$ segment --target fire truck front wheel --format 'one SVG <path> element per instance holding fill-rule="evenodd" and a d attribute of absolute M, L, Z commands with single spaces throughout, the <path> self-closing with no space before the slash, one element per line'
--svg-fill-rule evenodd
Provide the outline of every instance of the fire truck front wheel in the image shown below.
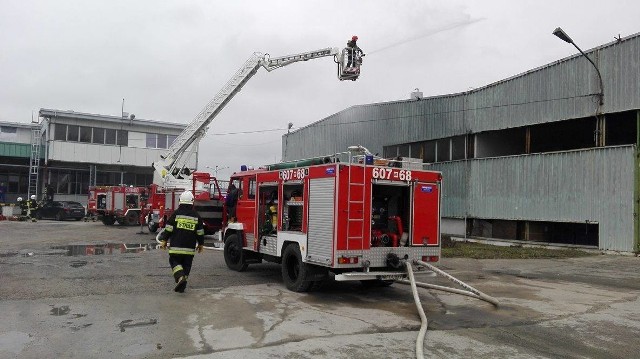
<path fill-rule="evenodd" d="M 114 224 L 115 222 L 115 221 L 114 217 L 105 215 L 102 219 L 103 224 L 109 226 Z"/>
<path fill-rule="evenodd" d="M 241 272 L 245 270 L 248 266 L 245 260 L 245 256 L 241 240 L 236 234 L 232 234 L 227 237 L 225 241 L 224 250 L 224 256 L 225 262 L 228 268 L 232 270 Z"/>
<path fill-rule="evenodd" d="M 307 264 L 302 262 L 302 257 L 298 244 L 293 243 L 286 246 L 283 252 L 282 259 L 282 275 L 285 286 L 290 290 L 297 292 L 305 292 L 309 291 L 314 281 L 307 280 L 308 272 L 308 268 Z"/>

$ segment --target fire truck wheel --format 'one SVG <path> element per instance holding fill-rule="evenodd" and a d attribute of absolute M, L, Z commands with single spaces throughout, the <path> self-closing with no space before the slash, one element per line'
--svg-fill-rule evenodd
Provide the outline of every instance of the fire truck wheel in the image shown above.
<path fill-rule="evenodd" d="M 288 245 L 283 252 L 282 259 L 282 273 L 284 284 L 290 290 L 297 292 L 308 292 L 314 281 L 307 281 L 308 269 L 307 264 L 302 262 L 302 256 L 298 245 L 294 243 Z"/>
<path fill-rule="evenodd" d="M 236 234 L 232 234 L 225 239 L 224 252 L 224 256 L 225 262 L 228 268 L 232 270 L 241 272 L 245 270 L 248 266 L 245 260 L 241 240 Z"/>
<path fill-rule="evenodd" d="M 129 211 L 126 215 L 124 219 L 124 224 L 127 225 L 138 225 L 139 219 L 139 215 L 137 212 Z"/>
<path fill-rule="evenodd" d="M 113 217 L 109 216 L 104 216 L 102 219 L 103 224 L 109 226 L 109 225 L 113 225 L 115 223 L 115 219 Z"/>

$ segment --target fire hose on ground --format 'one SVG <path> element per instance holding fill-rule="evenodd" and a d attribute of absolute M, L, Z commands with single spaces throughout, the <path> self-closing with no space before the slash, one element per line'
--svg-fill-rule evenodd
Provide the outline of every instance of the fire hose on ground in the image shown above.
<path fill-rule="evenodd" d="M 435 273 L 444 277 L 466 289 L 464 290 L 425 283 L 417 282 L 416 283 L 411 263 L 405 261 L 405 266 L 409 279 L 397 280 L 396 282 L 403 284 L 407 284 L 411 286 L 414 299 L 416 305 L 421 319 L 421 325 L 416 342 L 416 359 L 424 359 L 424 340 L 426 335 L 428 322 L 418 294 L 417 287 L 432 289 L 463 295 L 482 300 L 492 304 L 497 308 L 499 304 L 497 299 L 486 294 L 465 283 L 445 272 L 423 261 L 415 260 L 414 262 L 416 265 L 423 266 L 431 270 Z"/>

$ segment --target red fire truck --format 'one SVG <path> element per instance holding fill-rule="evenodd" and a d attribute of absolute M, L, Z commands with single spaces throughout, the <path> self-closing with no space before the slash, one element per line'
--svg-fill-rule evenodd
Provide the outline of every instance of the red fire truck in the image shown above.
<path fill-rule="evenodd" d="M 224 202 L 222 194 L 217 180 L 208 173 L 202 172 L 194 172 L 192 175 L 192 186 L 191 190 L 194 195 L 194 207 L 203 220 L 206 234 L 212 234 L 221 229 L 225 218 L 223 208 Z M 186 190 L 182 187 L 162 187 L 153 183 L 149 188 L 149 196 L 144 209 L 144 216 L 149 230 L 154 233 L 160 228 L 163 228 L 166 221 L 173 212 L 179 206 L 179 195 Z"/>
<path fill-rule="evenodd" d="M 123 185 L 119 186 L 93 186 L 89 187 L 88 202 L 88 211 L 90 215 L 96 216 L 106 225 L 112 225 L 117 222 L 122 225 L 130 225 L 139 224 L 141 212 L 147 196 L 147 189 L 144 187 L 137 187 Z"/>
<path fill-rule="evenodd" d="M 271 168 L 234 173 L 230 181 L 241 191 L 236 208 L 237 221 L 226 226 L 224 233 L 224 256 L 226 264 L 231 270 L 244 271 L 250 263 L 259 263 L 263 260 L 281 263 L 284 283 L 291 290 L 301 292 L 310 290 L 333 272 L 337 280 L 361 280 L 366 284 L 386 285 L 405 275 L 402 260 L 421 260 L 425 262 L 438 262 L 440 255 L 440 231 L 441 173 L 403 167 L 377 166 L 367 155 L 367 160 L 358 162 L 333 162 L 310 166 L 278 169 Z"/>

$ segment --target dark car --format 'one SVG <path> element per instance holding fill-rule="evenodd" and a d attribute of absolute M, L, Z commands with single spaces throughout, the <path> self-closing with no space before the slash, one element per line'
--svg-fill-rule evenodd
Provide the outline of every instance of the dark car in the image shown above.
<path fill-rule="evenodd" d="M 41 219 L 54 219 L 60 221 L 67 219 L 72 219 L 79 220 L 85 217 L 85 208 L 79 202 L 67 201 L 54 201 L 45 204 L 42 208 L 38 209 L 36 213 L 36 218 Z"/>

